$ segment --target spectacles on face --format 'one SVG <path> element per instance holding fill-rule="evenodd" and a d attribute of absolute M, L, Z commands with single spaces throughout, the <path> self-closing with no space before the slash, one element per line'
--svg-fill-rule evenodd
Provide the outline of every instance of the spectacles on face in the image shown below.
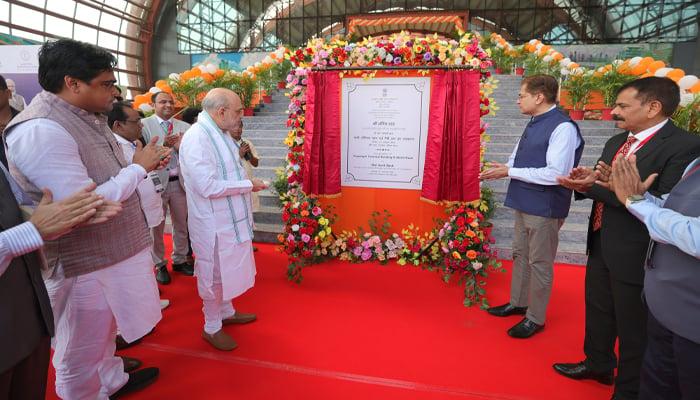
<path fill-rule="evenodd" d="M 113 90 L 117 81 L 115 80 L 104 80 L 106 81 L 101 81 L 97 82 L 97 86 L 99 86 L 104 89 L 109 91 Z M 91 85 L 95 84 L 94 83 L 90 84 Z"/>

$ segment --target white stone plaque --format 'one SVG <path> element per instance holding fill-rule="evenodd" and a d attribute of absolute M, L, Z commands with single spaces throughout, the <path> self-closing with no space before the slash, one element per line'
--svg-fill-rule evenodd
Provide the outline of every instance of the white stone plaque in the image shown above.
<path fill-rule="evenodd" d="M 428 128 L 428 120 L 430 97 L 430 77 L 399 77 L 397 78 L 375 78 L 367 80 L 360 78 L 346 78 L 342 79 L 341 184 L 345 186 L 380 188 L 391 188 L 421 190 Z"/>

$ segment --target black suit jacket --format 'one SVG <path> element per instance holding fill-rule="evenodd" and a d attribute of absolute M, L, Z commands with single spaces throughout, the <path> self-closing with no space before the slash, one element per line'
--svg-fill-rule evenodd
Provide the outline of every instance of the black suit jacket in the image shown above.
<path fill-rule="evenodd" d="M 41 276 L 41 258 L 37 251 L 13 259 L 7 269 L 0 277 L 0 374 L 11 368 L 20 361 L 32 353 L 42 338 L 48 335 L 52 337 L 54 328 L 51 306 L 44 283 Z M 4 173 L 0 170 L 0 229 L 4 231 L 24 222 L 19 208 Z"/>
<path fill-rule="evenodd" d="M 604 207 L 601 230 L 602 257 L 614 278 L 624 282 L 642 285 L 644 274 L 644 261 L 650 238 L 648 231 L 643 223 L 627 211 L 626 207 L 618 201 L 614 193 L 595 184 L 586 194 L 575 193 L 576 199 L 587 197 L 604 203 Z M 677 127 L 669 120 L 643 147 L 636 151 L 637 165 L 642 181 L 653 173 L 660 173 L 648 191 L 656 196 L 669 193 L 681 177 L 687 165 L 700 155 L 700 136 L 693 135 Z M 628 131 L 614 136 L 606 142 L 600 160 L 610 165 L 615 154 L 627 139 Z M 592 209 L 588 229 L 587 248 L 590 255 L 592 235 Z"/>

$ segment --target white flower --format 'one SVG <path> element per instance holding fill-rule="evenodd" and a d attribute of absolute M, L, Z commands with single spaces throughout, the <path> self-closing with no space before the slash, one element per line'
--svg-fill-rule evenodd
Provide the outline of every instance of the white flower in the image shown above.
<path fill-rule="evenodd" d="M 681 107 L 685 107 L 686 106 L 692 102 L 694 98 L 694 94 L 690 93 L 681 93 L 680 101 L 680 105 Z"/>
<path fill-rule="evenodd" d="M 623 62 L 623 60 L 617 59 L 612 62 L 612 65 L 616 67 L 622 64 Z"/>
<path fill-rule="evenodd" d="M 158 93 L 162 91 L 160 88 L 155 87 L 151 87 L 149 90 L 149 92 L 153 94 Z"/>
<path fill-rule="evenodd" d="M 296 232 L 299 231 L 300 228 L 298 224 L 295 224 L 291 226 L 292 230 L 292 231 Z"/>
<path fill-rule="evenodd" d="M 145 113 L 151 112 L 153 111 L 153 107 L 150 104 L 144 103 L 139 106 L 139 109 Z"/>
<path fill-rule="evenodd" d="M 535 45 L 533 44 L 537 43 L 537 39 L 531 39 L 528 43 L 531 45 Z"/>
<path fill-rule="evenodd" d="M 570 74 L 570 70 L 569 72 L 568 68 L 561 68 L 560 72 L 562 76 L 566 76 Z"/>
<path fill-rule="evenodd" d="M 567 67 L 573 62 L 571 61 L 568 57 L 561 60 L 560 63 L 562 66 Z"/>
<path fill-rule="evenodd" d="M 480 262 L 475 262 L 477 261 L 473 262 L 472 261 L 472 266 L 475 271 L 476 271 L 480 270 L 483 266 L 484 265 Z"/>
<path fill-rule="evenodd" d="M 388 54 L 387 56 L 386 54 L 385 60 L 388 64 L 389 63 L 393 61 L 393 56 L 390 54 Z"/>
<path fill-rule="evenodd" d="M 543 57 L 543 61 L 547 62 L 548 63 L 552 61 L 553 57 L 551 55 L 547 55 Z"/>
<path fill-rule="evenodd" d="M 537 45 L 535 46 L 538 51 L 545 45 L 542 43 L 537 43 Z"/>
<path fill-rule="evenodd" d="M 214 64 L 211 63 L 206 65 L 206 70 L 205 72 L 212 74 L 214 74 L 218 69 L 218 67 Z"/>
<path fill-rule="evenodd" d="M 169 79 L 175 81 L 179 81 L 180 79 L 180 75 L 176 73 L 173 73 L 169 74 Z"/>

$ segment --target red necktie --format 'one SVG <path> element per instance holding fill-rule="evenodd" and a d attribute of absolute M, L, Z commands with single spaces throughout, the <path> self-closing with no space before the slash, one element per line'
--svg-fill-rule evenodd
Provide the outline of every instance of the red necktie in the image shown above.
<path fill-rule="evenodd" d="M 685 174 L 682 178 L 682 179 L 686 179 L 687 178 L 694 173 L 699 170 L 700 170 L 700 163 L 699 163 L 695 166 Z"/>
<path fill-rule="evenodd" d="M 600 229 L 602 225 L 602 220 L 604 205 L 602 202 L 596 201 L 593 216 L 593 231 L 596 231 Z M 613 163 L 617 157 L 622 156 L 627 156 L 634 142 L 638 141 L 635 136 L 629 136 L 626 141 L 618 151 L 613 158 Z"/>

